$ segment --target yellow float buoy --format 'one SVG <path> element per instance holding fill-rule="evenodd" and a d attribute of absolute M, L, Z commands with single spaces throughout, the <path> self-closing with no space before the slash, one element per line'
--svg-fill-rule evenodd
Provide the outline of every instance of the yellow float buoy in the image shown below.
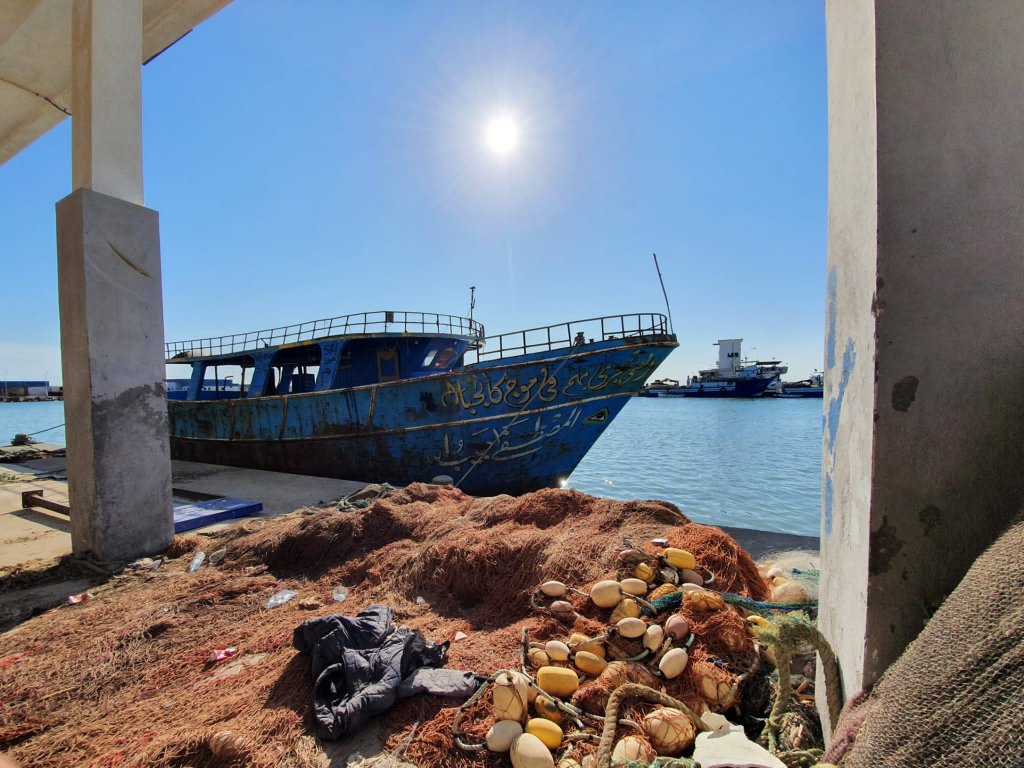
<path fill-rule="evenodd" d="M 646 563 L 639 563 L 634 569 L 634 576 L 637 578 L 649 583 L 654 581 L 656 576 L 656 572 L 654 568 Z"/>
<path fill-rule="evenodd" d="M 665 549 L 662 554 L 667 562 L 673 567 L 679 569 L 695 569 L 697 564 L 695 557 L 691 553 L 681 549 L 669 547 Z"/>
<path fill-rule="evenodd" d="M 528 651 L 527 656 L 529 664 L 535 668 L 549 665 L 550 659 L 548 655 L 544 649 L 536 648 L 530 648 Z"/>
<path fill-rule="evenodd" d="M 537 675 L 537 685 L 542 691 L 559 698 L 565 698 L 572 695 L 579 688 L 579 677 L 572 669 L 551 666 L 539 668 Z"/>
<path fill-rule="evenodd" d="M 525 728 L 525 732 L 536 736 L 547 747 L 552 750 L 557 749 L 561 746 L 563 735 L 562 729 L 557 724 L 550 720 L 545 718 L 533 718 L 528 721 Z"/>
<path fill-rule="evenodd" d="M 684 597 L 684 604 L 688 609 L 698 612 L 709 612 L 725 609 L 725 604 L 724 599 L 718 593 L 705 590 L 699 591 L 687 591 Z"/>
<path fill-rule="evenodd" d="M 591 638 L 580 633 L 574 633 L 569 636 L 568 644 L 575 652 L 586 651 L 591 653 L 603 659 L 606 659 L 606 650 L 602 642 Z"/>
<path fill-rule="evenodd" d="M 539 716 L 557 723 L 563 722 L 564 717 L 563 713 L 558 708 L 553 700 L 543 694 L 538 694 L 534 702 L 534 711 Z"/>
<path fill-rule="evenodd" d="M 641 616 L 641 607 L 634 599 L 626 597 L 622 599 L 617 605 L 610 618 L 610 623 L 616 623 L 622 619 L 630 617 L 635 618 Z"/>
<path fill-rule="evenodd" d="M 577 668 L 586 674 L 595 676 L 600 674 L 608 664 L 605 660 L 590 652 L 586 651 L 577 651 L 574 657 L 574 663 Z"/>

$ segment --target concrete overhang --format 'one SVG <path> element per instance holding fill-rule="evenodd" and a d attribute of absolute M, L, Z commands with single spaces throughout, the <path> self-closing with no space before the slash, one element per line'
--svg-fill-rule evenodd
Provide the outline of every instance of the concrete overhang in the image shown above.
<path fill-rule="evenodd" d="M 73 0 L 0 0 L 0 166 L 68 116 L 71 111 L 71 21 Z M 142 0 L 143 16 L 142 59 L 147 62 L 178 40 L 193 28 L 228 4 L 232 0 Z"/>

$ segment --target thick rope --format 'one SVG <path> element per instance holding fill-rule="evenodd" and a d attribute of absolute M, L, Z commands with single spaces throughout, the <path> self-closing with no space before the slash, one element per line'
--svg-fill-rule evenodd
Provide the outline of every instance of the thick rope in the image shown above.
<path fill-rule="evenodd" d="M 821 754 L 820 750 L 797 750 L 780 752 L 778 738 L 782 716 L 788 709 L 792 694 L 790 675 L 793 658 L 800 648 L 809 645 L 816 650 L 822 661 L 827 706 L 831 727 L 835 729 L 842 706 L 841 680 L 838 661 L 828 642 L 803 614 L 795 613 L 775 621 L 771 629 L 754 626 L 759 639 L 773 647 L 776 657 L 779 680 L 776 699 L 766 725 L 768 749 L 791 768 L 802 768 L 813 765 Z"/>
<path fill-rule="evenodd" d="M 596 768 L 609 768 L 611 763 L 611 754 L 613 749 L 618 721 L 618 715 L 621 704 L 626 698 L 637 698 L 649 703 L 659 704 L 677 709 L 686 714 L 699 732 L 709 729 L 693 711 L 682 702 L 666 694 L 641 684 L 627 683 L 617 688 L 610 696 L 605 711 L 605 722 L 597 752 Z"/>

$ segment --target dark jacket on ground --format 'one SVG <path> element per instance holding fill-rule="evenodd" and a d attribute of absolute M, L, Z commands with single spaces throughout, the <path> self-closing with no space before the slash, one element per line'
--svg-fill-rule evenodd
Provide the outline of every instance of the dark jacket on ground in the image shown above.
<path fill-rule="evenodd" d="M 294 630 L 293 644 L 298 650 L 311 656 L 314 685 L 314 707 L 321 738 L 338 739 L 353 733 L 376 715 L 390 708 L 399 696 L 423 692 L 466 698 L 476 690 L 482 679 L 470 673 L 447 670 L 417 670 L 441 666 L 445 662 L 449 643 L 434 644 L 427 641 L 419 632 L 393 624 L 391 607 L 383 605 L 371 605 L 354 617 L 335 615 L 308 620 Z"/>

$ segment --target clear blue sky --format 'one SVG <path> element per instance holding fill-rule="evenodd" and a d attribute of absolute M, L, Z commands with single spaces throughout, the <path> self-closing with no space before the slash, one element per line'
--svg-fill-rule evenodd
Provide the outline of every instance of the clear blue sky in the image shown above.
<path fill-rule="evenodd" d="M 166 336 L 170 340 L 241 331 L 366 310 L 403 309 L 465 314 L 471 285 L 477 286 L 477 315 L 493 333 L 624 311 L 664 311 L 650 252 L 659 254 L 681 346 L 656 374 L 682 377 L 715 361 L 717 338 L 743 337 L 747 354 L 782 357 L 796 378 L 822 367 L 827 207 L 827 120 L 823 6 L 819 1 L 720 2 L 299 2 L 248 0 L 231 4 L 143 69 L 145 204 L 160 212 Z M 3 269 L 0 377 L 60 379 L 54 204 L 70 191 L 70 121 L 66 121 L 0 168 L 0 247 Z M 513 116 L 519 125 L 519 148 L 503 157 L 494 156 L 481 138 L 488 120 L 499 112 Z"/>

